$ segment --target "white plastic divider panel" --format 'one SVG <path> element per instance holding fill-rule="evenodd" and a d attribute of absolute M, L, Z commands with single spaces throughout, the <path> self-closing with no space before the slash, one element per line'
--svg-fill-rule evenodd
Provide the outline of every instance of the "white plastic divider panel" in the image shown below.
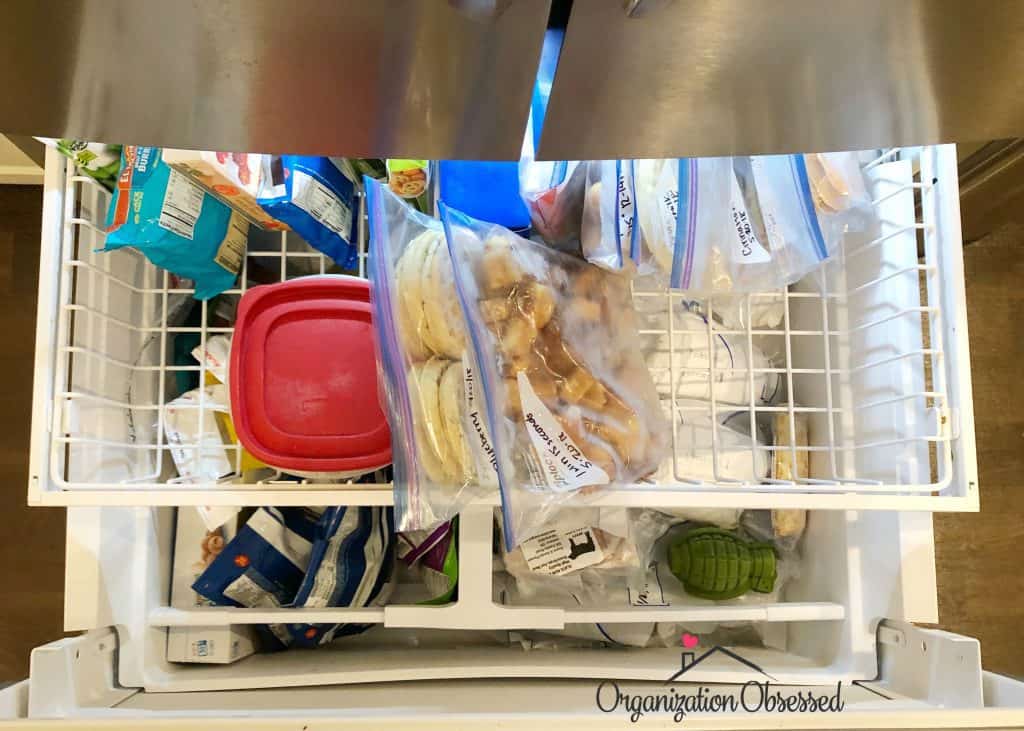
<path fill-rule="evenodd" d="M 557 631 L 599 624 L 613 635 L 640 623 L 669 622 L 683 628 L 708 623 L 752 623 L 764 646 L 733 648 L 781 683 L 827 683 L 874 678 L 878 674 L 874 632 L 882 618 L 935 619 L 915 609 L 916 593 L 934 594 L 934 580 L 929 587 L 922 561 L 931 557 L 906 529 L 900 513 L 825 511 L 810 513 L 799 569 L 777 598 L 758 604 L 743 599 L 717 603 L 697 599 L 673 606 L 609 605 L 573 610 L 552 606 L 507 606 L 492 591 L 492 509 L 478 505 L 461 515 L 459 540 L 460 574 L 458 600 L 442 607 L 413 604 L 423 597 L 416 587 L 399 585 L 390 604 L 381 609 L 304 609 L 170 608 L 169 599 L 175 508 L 73 508 L 69 509 L 66 626 L 69 631 L 113 626 L 119 634 L 119 685 L 157 691 L 211 690 L 437 678 L 484 677 L 577 677 L 664 680 L 681 669 L 681 647 L 527 649 L 516 641 L 521 629 Z M 179 664 L 166 662 L 168 627 L 357 621 L 375 626 L 364 633 L 318 649 L 254 655 L 229 665 Z M 743 682 L 751 671 L 723 653 L 714 653 L 687 673 L 686 681 Z"/>
<path fill-rule="evenodd" d="M 955 147 L 940 146 L 887 152 L 865 165 L 881 227 L 871 238 L 850 235 L 824 267 L 787 290 L 751 293 L 739 303 L 743 311 L 772 301 L 783 308 L 779 329 L 744 328 L 727 331 L 713 315 L 728 303 L 700 292 L 634 291 L 645 352 L 672 426 L 673 455 L 648 482 L 605 490 L 596 502 L 606 505 L 962 510 L 978 508 Z M 181 392 L 178 377 L 195 372 L 204 383 L 207 365 L 174 359 L 179 339 L 191 338 L 203 348 L 212 336 L 232 334 L 231 310 L 249 286 L 337 270 L 334 264 L 293 235 L 253 230 L 237 288 L 199 306 L 199 324 L 184 324 L 183 315 L 193 305 L 192 290 L 130 248 L 100 253 L 108 194 L 53 153 L 47 159 L 29 498 L 33 504 L 102 505 L 259 505 L 391 504 L 390 484 L 317 483 L 270 471 L 242 473 L 239 445 L 223 446 L 234 469 L 214 483 L 191 484 L 177 476 L 170 450 L 207 451 L 200 440 L 171 442 L 165 417 L 168 402 Z M 765 469 L 779 451 L 792 459 L 809 454 L 810 474 L 782 478 Z M 780 416 L 790 435 L 762 439 L 756 426 Z M 763 383 L 775 383 L 777 398 L 768 406 L 756 398 Z M 195 408 L 201 424 L 211 407 L 201 390 Z M 808 443 L 796 441 L 796 420 L 808 419 Z M 695 321 L 687 303 L 704 298 L 704 319 Z M 366 270 L 365 238 L 360 237 L 359 275 Z"/>

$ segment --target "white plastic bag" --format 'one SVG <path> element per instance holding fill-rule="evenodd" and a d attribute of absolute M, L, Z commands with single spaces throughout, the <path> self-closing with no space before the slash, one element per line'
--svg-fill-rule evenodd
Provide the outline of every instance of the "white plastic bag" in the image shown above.
<path fill-rule="evenodd" d="M 779 372 L 770 372 L 772 362 L 755 343 L 748 349 L 747 339 L 742 336 L 713 333 L 709 338 L 709 320 L 699 312 L 684 305 L 675 311 L 673 343 L 667 333 L 650 346 L 646 358 L 659 393 L 664 397 L 672 395 L 676 399 L 710 400 L 712 393 L 711 362 L 714 357 L 715 372 L 713 380 L 715 401 L 722 404 L 750 405 L 752 392 L 756 404 L 771 404 L 778 397 L 782 386 Z M 754 370 L 751 391 L 750 368 Z M 673 382 L 673 369 L 676 375 Z"/>
<path fill-rule="evenodd" d="M 750 412 L 722 408 L 717 411 L 717 426 L 713 423 L 709 402 L 679 399 L 676 403 L 678 422 L 675 433 L 674 459 L 668 460 L 655 475 L 655 480 L 661 482 L 675 482 L 680 479 L 709 481 L 738 480 L 750 483 L 758 483 L 770 476 L 771 458 L 768 451 L 752 447 L 765 443 L 755 429 L 753 444 L 750 434 Z"/>

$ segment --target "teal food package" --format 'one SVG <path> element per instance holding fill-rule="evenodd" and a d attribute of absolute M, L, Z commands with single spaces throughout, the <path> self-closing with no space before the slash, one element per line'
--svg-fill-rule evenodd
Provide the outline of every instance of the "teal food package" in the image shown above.
<path fill-rule="evenodd" d="M 195 184 L 186 176 L 172 169 L 163 162 L 160 148 L 125 146 L 122 151 L 122 165 L 108 213 L 107 238 L 101 252 L 133 245 L 153 263 L 177 275 L 194 281 L 196 299 L 206 300 L 234 286 L 245 255 L 249 224 L 245 218 Z"/>

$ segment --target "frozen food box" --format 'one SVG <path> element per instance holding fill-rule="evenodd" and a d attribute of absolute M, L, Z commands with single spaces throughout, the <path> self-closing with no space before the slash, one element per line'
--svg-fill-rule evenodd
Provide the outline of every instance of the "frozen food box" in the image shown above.
<path fill-rule="evenodd" d="M 163 149 L 163 160 L 174 169 L 186 175 L 257 225 L 265 229 L 276 230 L 289 230 L 289 226 L 270 215 L 256 202 L 265 168 L 264 162 L 267 155 L 247 153 L 233 153 L 206 151 Z"/>
<path fill-rule="evenodd" d="M 237 515 L 232 515 L 226 523 L 210 530 L 200 508 L 184 506 L 177 511 L 171 593 L 171 605 L 176 608 L 187 609 L 209 605 L 208 601 L 201 597 L 190 587 L 237 531 Z M 171 662 L 206 663 L 224 664 L 233 662 L 253 654 L 256 649 L 251 625 L 172 627 L 168 630 L 167 660 Z"/>

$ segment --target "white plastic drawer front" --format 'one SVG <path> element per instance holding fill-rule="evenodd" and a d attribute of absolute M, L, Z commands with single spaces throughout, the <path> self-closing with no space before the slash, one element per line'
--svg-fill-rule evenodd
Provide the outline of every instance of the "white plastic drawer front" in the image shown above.
<path fill-rule="evenodd" d="M 871 236 L 850 236 L 822 270 L 786 290 L 749 294 L 743 307 L 771 298 L 784 304 L 785 316 L 779 330 L 725 330 L 711 317 L 696 330 L 686 321 L 685 302 L 701 293 L 636 291 L 643 343 L 672 428 L 674 454 L 650 482 L 606 490 L 600 500 L 605 505 L 840 508 L 845 509 L 977 510 L 977 488 L 955 152 L 954 146 L 891 151 L 864 165 L 881 224 Z M 206 364 L 174 362 L 175 338 L 194 337 L 202 343 L 233 328 L 210 326 L 211 304 L 201 303 L 201 325 L 181 325 L 180 309 L 192 305 L 191 291 L 132 249 L 98 253 L 109 194 L 51 152 L 47 158 L 29 495 L 32 505 L 266 505 L 391 504 L 390 484 L 314 483 L 274 472 L 247 483 L 240 470 L 241 448 L 225 446 L 237 471 L 212 484 L 188 484 L 176 476 L 164 415 L 179 375 L 195 371 L 205 380 Z M 244 293 L 250 278 L 279 281 L 326 271 L 332 263 L 291 234 L 252 235 L 237 289 L 228 291 L 229 304 Z M 721 422 L 730 414 L 747 426 L 764 416 L 809 420 L 809 444 L 783 440 L 775 444 L 723 442 Z M 751 471 L 729 467 L 769 463 L 776 451 L 810 454 L 810 476 L 749 482 Z M 726 405 L 723 384 L 777 378 L 781 397 L 773 404 Z M 707 439 L 695 439 L 692 423 L 709 423 Z M 705 401 L 691 401 L 694 383 L 706 385 Z M 768 363 L 754 358 L 755 342 L 772 359 Z M 211 407 L 199 399 L 200 418 Z M 360 272 L 367 262 L 363 240 Z"/>

